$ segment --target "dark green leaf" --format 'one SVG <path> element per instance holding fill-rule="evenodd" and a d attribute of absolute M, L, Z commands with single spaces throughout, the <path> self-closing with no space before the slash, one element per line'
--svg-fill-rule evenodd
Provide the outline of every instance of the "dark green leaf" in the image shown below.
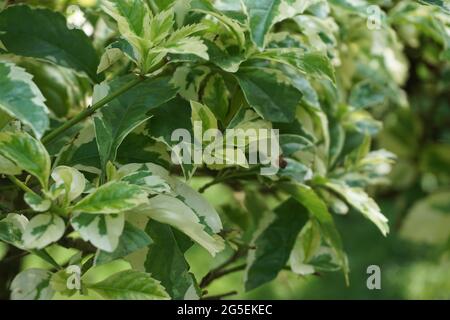
<path fill-rule="evenodd" d="M 99 63 L 99 59 L 95 51 L 89 38 L 80 30 L 74 29 L 70 30 L 67 26 L 66 20 L 61 14 L 45 9 L 38 8 L 34 9 L 24 5 L 10 6 L 0 13 L 0 40 L 9 52 L 19 55 L 36 58 L 43 59 L 62 66 L 74 69 L 80 72 L 85 72 L 93 81 L 98 82 L 102 80 L 102 76 L 97 75 L 96 71 Z"/>
<path fill-rule="evenodd" d="M 247 291 L 254 289 L 275 278 L 279 272 L 284 268 L 288 260 L 298 234 L 308 220 L 308 210 L 294 199 L 289 199 L 277 207 L 274 211 L 267 225 L 255 241 L 256 251 L 249 253 L 249 265 L 247 271 L 247 277 L 245 287 Z"/>
<path fill-rule="evenodd" d="M 173 299 L 184 299 L 188 298 L 189 291 L 192 290 L 191 294 L 195 294 L 194 285 L 195 287 L 195 280 L 193 276 L 189 271 L 189 266 L 184 256 L 185 252 L 191 247 L 193 243 L 187 236 L 167 225 L 154 221 L 150 221 L 146 227 L 146 231 L 155 242 L 150 246 L 145 263 L 145 270 L 153 275 L 153 277 L 161 282 Z"/>
<path fill-rule="evenodd" d="M 175 88 L 169 83 L 170 78 L 166 77 L 150 79 L 143 82 L 120 96 L 109 103 L 99 111 L 94 119 L 95 121 L 96 138 L 103 169 L 108 161 L 114 161 L 116 156 L 117 150 L 124 139 L 132 130 L 150 118 L 149 111 L 160 106 L 175 96 L 176 92 Z M 131 81 L 132 77 L 127 76 L 99 86 L 97 90 L 99 93 L 100 97 L 114 91 L 125 83 Z"/>
<path fill-rule="evenodd" d="M 293 122 L 296 108 L 300 103 L 303 94 L 282 77 L 284 76 L 277 71 L 270 68 L 242 67 L 236 75 L 240 85 L 249 104 L 257 112 L 266 120 L 277 122 Z"/>

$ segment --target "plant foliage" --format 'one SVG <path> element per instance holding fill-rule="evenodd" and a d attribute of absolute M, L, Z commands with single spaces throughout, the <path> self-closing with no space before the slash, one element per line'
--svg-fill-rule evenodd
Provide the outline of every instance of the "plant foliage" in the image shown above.
<path fill-rule="evenodd" d="M 86 17 L 82 25 L 74 26 L 52 5 L 48 8 L 19 4 L 5 6 L 0 12 L 0 168 L 2 193 L 0 197 L 0 240 L 27 253 L 37 255 L 52 265 L 50 269 L 28 269 L 16 275 L 10 286 L 12 299 L 47 299 L 77 294 L 110 299 L 202 299 L 204 290 L 223 269 L 212 270 L 204 279 L 195 279 L 185 253 L 197 244 L 232 268 L 242 262 L 244 288 L 249 291 L 273 280 L 284 268 L 302 276 L 341 270 L 345 280 L 350 272 L 344 244 L 334 222 L 334 215 L 359 212 L 386 237 L 391 225 L 369 193 L 373 186 L 383 184 L 396 155 L 374 144 L 388 108 L 398 113 L 409 113 L 409 101 L 404 89 L 409 65 L 404 49 L 421 36 L 433 38 L 437 59 L 450 60 L 450 8 L 446 1 L 397 1 L 387 8 L 376 5 L 384 1 L 308 0 L 181 1 L 103 0 L 81 11 Z M 202 130 L 215 129 L 278 129 L 282 153 L 278 161 L 278 173 L 260 176 L 260 164 L 174 164 L 171 155 L 178 153 L 171 135 L 178 127 L 194 133 L 196 120 L 202 122 Z M 102 281 L 92 283 L 86 275 L 98 266 L 118 260 L 129 261 L 130 269 L 116 273 Z M 221 184 L 232 196 L 228 204 L 216 205 L 207 197 L 209 187 Z M 434 144 L 421 161 L 425 167 L 439 154 L 448 165 L 448 145 Z M 61 263 L 50 252 L 55 246 L 74 249 L 71 259 Z M 67 286 L 72 266 L 79 267 L 80 286 Z M 375 30 L 369 23 L 374 19 L 367 9 L 372 4 L 379 12 Z M 398 128 L 387 128 L 392 136 L 409 135 Z M 207 183 L 201 188 L 192 187 L 199 176 Z M 224 160 L 225 154 L 214 154 Z"/>

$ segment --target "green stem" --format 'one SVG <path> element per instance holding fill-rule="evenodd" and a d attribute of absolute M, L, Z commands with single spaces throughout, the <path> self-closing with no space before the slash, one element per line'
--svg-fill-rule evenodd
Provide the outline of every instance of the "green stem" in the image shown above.
<path fill-rule="evenodd" d="M 42 138 L 42 143 L 46 144 L 53 140 L 58 136 L 76 124 L 82 121 L 93 114 L 97 110 L 99 109 L 117 97 L 121 95 L 125 92 L 129 90 L 141 82 L 145 80 L 145 78 L 141 76 L 127 83 L 115 91 L 109 94 L 94 104 L 90 107 L 84 110 L 66 122 L 62 125 L 51 132 Z"/>
<path fill-rule="evenodd" d="M 213 179 L 211 182 L 207 183 L 198 190 L 198 192 L 203 193 L 207 189 L 210 187 L 215 185 L 226 181 L 230 179 L 233 179 L 246 177 L 255 175 L 255 172 L 249 171 L 246 171 L 242 172 L 238 172 L 227 175 L 220 175 Z"/>
<path fill-rule="evenodd" d="M 14 176 L 8 176 L 9 180 L 11 181 L 21 189 L 24 191 L 24 192 L 33 194 L 37 196 L 37 194 L 31 189 L 22 182 L 19 180 Z"/>

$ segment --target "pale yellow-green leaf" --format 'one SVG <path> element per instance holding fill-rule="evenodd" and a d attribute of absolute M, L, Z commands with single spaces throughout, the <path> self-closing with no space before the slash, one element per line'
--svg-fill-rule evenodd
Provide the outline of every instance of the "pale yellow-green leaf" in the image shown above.
<path fill-rule="evenodd" d="M 163 195 L 159 195 L 150 199 L 148 204 L 138 208 L 135 210 L 134 214 L 144 214 L 157 221 L 163 223 L 168 224 L 178 229 L 187 235 L 207 250 L 213 256 L 224 249 L 224 240 L 217 235 L 210 235 L 205 230 L 205 226 L 201 224 L 199 219 L 192 209 L 180 200 L 171 196 Z"/>
<path fill-rule="evenodd" d="M 57 187 L 62 185 L 65 191 L 64 192 L 69 202 L 75 199 L 81 195 L 85 188 L 86 182 L 84 175 L 76 169 L 66 166 L 57 166 L 52 172 L 51 177 L 55 182 Z"/>
<path fill-rule="evenodd" d="M 196 122 L 199 122 L 202 128 L 203 132 L 203 134 L 206 130 L 211 129 L 217 129 L 217 120 L 211 110 L 206 106 L 198 102 L 194 101 L 191 100 L 192 118 L 191 116 L 193 128 L 196 124 Z"/>
<path fill-rule="evenodd" d="M 367 218 L 373 222 L 386 237 L 389 231 L 388 220 L 381 212 L 380 208 L 372 198 L 370 198 L 366 192 L 360 188 L 354 188 L 349 186 L 344 183 L 337 180 L 331 180 L 326 183 L 326 185 L 328 188 L 339 194 L 353 207 L 360 212 Z"/>

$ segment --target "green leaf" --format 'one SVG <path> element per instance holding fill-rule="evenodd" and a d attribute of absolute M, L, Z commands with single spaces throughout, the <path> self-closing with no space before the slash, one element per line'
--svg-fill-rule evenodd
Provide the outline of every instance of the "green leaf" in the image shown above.
<path fill-rule="evenodd" d="M 78 232 L 83 240 L 91 242 L 94 246 L 103 251 L 112 252 L 116 249 L 119 243 L 119 239 L 123 231 L 125 221 L 124 214 L 111 214 L 107 215 L 103 214 L 96 214 L 76 213 L 72 216 L 71 223 L 72 227 Z"/>
<path fill-rule="evenodd" d="M 50 280 L 52 273 L 47 270 L 31 268 L 21 272 L 14 278 L 11 284 L 11 300 L 49 300 L 54 296 L 54 292 L 50 285 Z"/>
<path fill-rule="evenodd" d="M 90 80 L 84 76 L 81 76 L 71 69 L 66 68 L 50 63 L 45 62 L 38 60 L 26 58 L 21 58 L 17 64 L 27 70 L 33 77 L 33 81 L 40 90 L 45 99 L 45 103 L 50 111 L 53 112 L 56 117 L 61 118 L 71 116 L 87 107 L 86 94 L 90 94 L 91 86 Z M 60 121 L 51 116 L 51 126 L 54 126 L 54 122 Z"/>
<path fill-rule="evenodd" d="M 125 257 L 130 254 L 141 249 L 146 247 L 152 243 L 153 241 L 146 232 L 134 226 L 128 222 L 125 222 L 124 228 L 122 234 L 120 235 L 119 242 L 116 248 L 113 252 L 108 252 L 99 250 L 96 254 L 94 264 L 98 265 L 106 263 Z"/>
<path fill-rule="evenodd" d="M 92 119 L 88 119 L 84 124 L 77 136 L 73 138 L 72 143 L 68 144 L 62 151 L 58 157 L 58 165 L 62 165 L 79 168 L 84 171 L 98 175 L 101 175 L 101 167 L 99 153 L 95 137 L 95 128 Z"/>
<path fill-rule="evenodd" d="M 18 175 L 22 172 L 21 168 L 17 166 L 12 162 L 6 158 L 0 155 L 0 174 Z"/>
<path fill-rule="evenodd" d="M 310 140 L 302 136 L 293 134 L 283 134 L 279 135 L 279 143 L 283 153 L 283 156 L 290 156 L 296 153 L 296 152 L 304 150 L 312 147 L 313 145 Z"/>
<path fill-rule="evenodd" d="M 340 181 L 336 180 L 329 180 L 325 185 L 330 189 L 342 196 L 348 203 L 370 220 L 377 226 L 385 237 L 389 231 L 388 220 L 381 212 L 380 209 L 374 200 L 367 195 L 362 189 L 358 188 L 353 188 Z"/>
<path fill-rule="evenodd" d="M 21 169 L 35 176 L 39 181 L 42 187 L 47 188 L 51 165 L 50 158 L 45 148 L 40 141 L 37 140 L 26 133 L 18 132 L 0 132 L 0 154 Z"/>
<path fill-rule="evenodd" d="M 248 258 L 248 266 L 246 272 L 245 289 L 248 291 L 256 288 L 274 279 L 277 275 L 285 266 L 289 258 L 291 251 L 294 246 L 297 236 L 308 220 L 308 213 L 307 209 L 294 199 L 288 199 L 279 206 L 268 216 L 261 223 L 262 230 L 257 234 L 253 244 L 257 248 L 253 251 L 250 251 Z"/>
<path fill-rule="evenodd" d="M 290 122 L 294 121 L 296 108 L 301 102 L 302 94 L 287 81 L 280 72 L 269 68 L 241 67 L 236 76 L 240 85 L 249 104 L 257 112 L 266 120 L 277 122 Z"/>
<path fill-rule="evenodd" d="M 230 98 L 230 94 L 227 88 L 224 80 L 222 76 L 217 73 L 210 77 L 209 77 L 204 89 L 203 98 L 202 96 L 203 101 L 211 110 L 214 114 L 216 118 L 224 122 L 228 113 L 229 105 L 228 99 Z"/>
<path fill-rule="evenodd" d="M 138 206 L 147 202 L 147 193 L 139 187 L 135 185 L 131 185 L 125 182 L 110 182 L 100 187 L 74 205 L 73 210 L 77 212 L 96 214 L 109 214 L 120 213 Z"/>
<path fill-rule="evenodd" d="M 263 48 L 265 43 L 265 37 L 271 28 L 275 24 L 281 0 L 245 0 L 244 2 L 247 8 L 249 19 L 252 38 L 259 48 Z"/>
<path fill-rule="evenodd" d="M 180 129 L 186 129 L 193 137 L 193 131 L 191 121 L 191 109 L 189 103 L 185 100 L 178 96 L 171 100 L 159 108 L 151 111 L 153 117 L 148 122 L 146 128 L 151 137 L 165 144 L 172 152 L 179 141 L 172 141 L 172 135 L 175 130 Z M 195 164 L 183 163 L 181 166 L 185 177 L 188 181 L 194 173 L 196 168 Z M 176 113 L 177 117 L 172 116 Z"/>
<path fill-rule="evenodd" d="M 386 93 L 384 88 L 374 82 L 369 80 L 365 80 L 358 83 L 353 87 L 350 94 L 349 101 L 350 105 L 356 108 L 365 108 L 374 107 L 383 104 L 386 100 Z"/>
<path fill-rule="evenodd" d="M 290 18 L 304 11 L 313 1 L 309 0 L 302 1 L 288 0 L 244 0 L 244 3 L 248 12 L 250 27 L 252 38 L 259 48 L 263 48 L 265 44 L 266 35 L 270 30 L 274 24 L 285 19 Z"/>
<path fill-rule="evenodd" d="M 149 274 L 132 270 L 126 270 L 115 274 L 100 282 L 95 284 L 88 285 L 88 288 L 101 295 L 104 299 L 125 300 L 166 300 L 170 298 L 164 289 L 157 280 L 153 279 Z"/>
<path fill-rule="evenodd" d="M 243 53 L 237 53 L 239 54 L 233 53 L 231 54 L 213 42 L 206 39 L 205 38 L 204 42 L 208 48 L 208 52 L 210 59 L 210 61 L 222 69 L 227 72 L 234 73 L 238 71 L 241 63 L 242 63 L 247 59 Z"/>
<path fill-rule="evenodd" d="M 45 98 L 32 80 L 32 75 L 28 74 L 25 70 L 9 62 L 0 62 L 0 111 L 3 111 L 10 116 L 16 118 L 32 129 L 36 137 L 41 138 L 44 133 L 49 127 L 48 110 L 44 102 Z"/>
<path fill-rule="evenodd" d="M 194 277 L 189 271 L 189 266 L 184 256 L 185 252 L 192 246 L 193 242 L 180 232 L 167 225 L 162 224 L 155 221 L 150 221 L 146 227 L 146 231 L 155 242 L 150 245 L 144 266 L 145 266 L 145 271 L 150 273 L 156 279 L 160 281 L 172 298 L 177 300 L 182 299 L 194 299 L 198 298 L 195 289 L 195 281 Z"/>
<path fill-rule="evenodd" d="M 78 265 L 73 265 L 69 264 L 69 266 L 65 269 L 60 270 L 53 274 L 52 275 L 50 281 L 51 288 L 56 292 L 62 295 L 71 297 L 70 296 L 74 295 L 79 290 L 75 287 L 76 281 L 81 286 L 81 278 L 76 278 L 80 276 L 81 270 Z M 68 287 L 74 285 L 70 288 Z M 80 271 L 80 273 L 77 272 Z"/>
<path fill-rule="evenodd" d="M 18 55 L 42 59 L 65 67 L 71 68 L 77 71 L 86 73 L 93 81 L 98 82 L 102 80 L 101 76 L 97 75 L 96 70 L 99 63 L 99 60 L 91 41 L 83 31 L 75 29 L 69 29 L 65 19 L 61 14 L 45 9 L 38 8 L 34 9 L 24 5 L 18 6 L 9 6 L 0 13 L 0 40 L 6 48 L 8 52 Z"/>
<path fill-rule="evenodd" d="M 118 163 L 124 164 L 127 163 L 145 163 L 149 162 L 157 164 L 169 169 L 172 164 L 166 145 L 162 142 L 149 138 L 148 132 L 139 132 L 141 133 L 131 132 L 124 140 L 118 150 L 116 159 Z"/>
<path fill-rule="evenodd" d="M 63 236 L 65 229 L 65 225 L 64 220 L 60 217 L 54 214 L 48 213 L 43 213 L 45 214 L 40 214 L 32 218 L 27 225 L 24 231 L 22 239 L 25 247 L 29 249 L 35 249 L 33 248 L 41 249 L 52 243 L 57 241 Z"/>
<path fill-rule="evenodd" d="M 281 177 L 286 177 L 291 179 L 296 182 L 300 183 L 304 183 L 306 181 L 311 179 L 313 175 L 312 169 L 306 165 L 294 159 L 286 157 L 282 159 L 285 161 L 286 165 L 284 168 L 280 168 L 277 174 Z"/>
<path fill-rule="evenodd" d="M 150 118 L 149 111 L 160 106 L 174 97 L 176 93 L 176 89 L 170 84 L 168 76 L 146 80 L 110 102 L 97 113 L 94 119 L 95 123 L 96 139 L 102 165 L 103 169 L 108 161 L 114 161 L 118 148 L 125 138 L 131 131 Z M 129 76 L 114 80 L 109 83 L 103 83 L 94 89 L 94 95 L 97 101 L 131 80 Z"/>

